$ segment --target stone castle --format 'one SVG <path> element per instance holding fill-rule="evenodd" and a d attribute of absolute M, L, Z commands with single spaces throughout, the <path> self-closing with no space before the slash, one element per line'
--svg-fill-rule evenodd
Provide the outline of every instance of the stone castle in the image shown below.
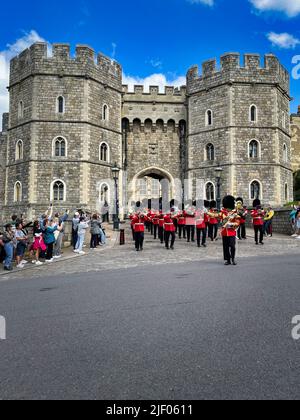
<path fill-rule="evenodd" d="M 127 86 L 122 86 L 122 67 L 100 53 L 96 58 L 94 50 L 86 46 L 77 45 L 75 58 L 70 55 L 70 45 L 54 43 L 52 55 L 48 55 L 46 43 L 36 43 L 11 61 L 9 89 L 10 103 L 9 113 L 3 116 L 3 131 L 0 138 L 0 213 L 6 218 L 13 213 L 25 213 L 29 218 L 44 211 L 52 201 L 57 209 L 78 208 L 96 210 L 106 201 L 112 205 L 114 188 L 112 169 L 116 162 L 119 169 L 119 195 L 122 213 L 136 201 L 158 199 L 164 194 L 161 181 L 168 181 L 167 199 L 175 199 L 180 203 L 184 197 L 193 200 L 197 198 L 215 199 L 217 194 L 217 169 L 221 167 L 221 195 L 230 194 L 243 196 L 246 204 L 251 204 L 253 199 L 259 197 L 265 203 L 278 206 L 293 200 L 293 177 L 291 157 L 289 74 L 274 55 L 266 55 L 262 64 L 260 55 L 246 54 L 242 65 L 239 53 L 229 53 L 222 56 L 218 67 L 215 59 L 203 63 L 201 75 L 197 65 L 187 72 L 187 85 L 181 88 L 166 87 L 162 94 L 157 86 L 151 86 L 149 92 L 145 92 L 143 86 L 135 86 L 131 93 Z"/>

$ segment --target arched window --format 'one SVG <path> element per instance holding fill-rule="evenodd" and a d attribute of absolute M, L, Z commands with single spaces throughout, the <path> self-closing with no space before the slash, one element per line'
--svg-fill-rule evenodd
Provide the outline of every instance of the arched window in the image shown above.
<path fill-rule="evenodd" d="M 59 96 L 57 99 L 57 111 L 59 114 L 63 114 L 65 111 L 65 100 L 63 96 Z"/>
<path fill-rule="evenodd" d="M 284 144 L 283 149 L 283 160 L 286 164 L 288 161 L 288 149 L 286 144 Z"/>
<path fill-rule="evenodd" d="M 251 140 L 249 144 L 249 158 L 251 159 L 255 159 L 259 158 L 260 154 L 260 146 L 258 141 L 256 140 Z"/>
<path fill-rule="evenodd" d="M 24 105 L 23 101 L 20 101 L 18 105 L 18 118 L 20 119 L 24 118 Z"/>
<path fill-rule="evenodd" d="M 213 114 L 212 110 L 207 110 L 206 113 L 206 126 L 212 126 L 213 124 Z"/>
<path fill-rule="evenodd" d="M 213 183 L 212 182 L 208 182 L 206 185 L 206 192 L 205 190 L 206 196 L 206 200 L 211 201 L 215 199 L 215 187 Z"/>
<path fill-rule="evenodd" d="M 65 184 L 64 182 L 60 180 L 57 180 L 53 182 L 51 188 L 51 201 L 60 202 L 66 201 L 66 189 Z"/>
<path fill-rule="evenodd" d="M 54 157 L 66 157 L 67 155 L 67 143 L 65 138 L 61 137 L 57 137 L 54 141 L 53 153 Z"/>
<path fill-rule="evenodd" d="M 23 158 L 23 142 L 22 140 L 18 140 L 16 144 L 16 146 L 15 157 L 16 161 L 22 160 Z"/>
<path fill-rule="evenodd" d="M 109 151 L 109 147 L 107 143 L 104 142 L 100 144 L 100 161 L 108 163 L 110 160 Z"/>
<path fill-rule="evenodd" d="M 288 185 L 286 182 L 285 187 L 285 202 L 287 203 L 289 200 L 289 196 Z"/>
<path fill-rule="evenodd" d="M 251 105 L 250 108 L 249 116 L 250 118 L 250 122 L 255 123 L 257 122 L 257 106 L 255 105 Z"/>
<path fill-rule="evenodd" d="M 254 181 L 251 182 L 250 187 L 250 199 L 253 200 L 257 199 L 261 199 L 261 185 L 259 181 L 254 180 Z"/>
<path fill-rule="evenodd" d="M 106 184 L 102 184 L 100 188 L 100 201 L 103 203 L 108 203 L 109 201 L 109 186 Z"/>
<path fill-rule="evenodd" d="M 214 145 L 210 143 L 206 147 L 206 160 L 209 161 L 214 161 L 215 159 L 215 149 Z"/>
<path fill-rule="evenodd" d="M 22 186 L 21 182 L 17 181 L 15 184 L 14 189 L 14 202 L 18 203 L 22 202 Z"/>
<path fill-rule="evenodd" d="M 109 108 L 107 104 L 105 104 L 103 105 L 102 114 L 102 118 L 104 121 L 108 121 L 109 119 Z"/>

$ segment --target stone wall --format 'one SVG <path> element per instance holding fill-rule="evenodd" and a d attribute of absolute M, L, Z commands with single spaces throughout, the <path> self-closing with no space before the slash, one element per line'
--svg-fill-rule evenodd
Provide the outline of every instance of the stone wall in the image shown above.
<path fill-rule="evenodd" d="M 300 170 L 300 105 L 298 108 L 298 113 L 291 116 L 291 132 L 292 140 L 291 138 L 292 149 L 291 154 L 292 154 L 291 158 L 292 166 L 293 171 L 295 172 Z"/>

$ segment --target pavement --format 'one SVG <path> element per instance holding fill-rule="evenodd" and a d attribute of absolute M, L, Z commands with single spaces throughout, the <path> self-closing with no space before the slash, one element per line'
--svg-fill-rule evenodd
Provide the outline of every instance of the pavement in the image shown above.
<path fill-rule="evenodd" d="M 224 267 L 221 260 L 210 257 L 210 253 L 219 252 L 219 244 L 215 244 L 208 250 L 196 250 L 190 252 L 198 257 L 197 261 L 184 257 L 184 263 L 180 262 L 181 244 L 173 254 L 163 250 L 156 244 L 147 243 L 145 254 L 136 254 L 125 247 L 117 249 L 116 265 L 86 267 L 93 260 L 105 259 L 105 251 L 68 262 L 64 268 L 69 273 L 56 269 L 65 265 L 60 263 L 46 269 L 23 272 L 20 278 L 11 277 L 0 283 L 0 314 L 7 319 L 7 341 L 0 341 L 0 399 L 38 400 L 85 399 L 135 400 L 246 399 L 299 399 L 300 377 L 300 342 L 292 340 L 292 318 L 300 313 L 299 250 L 290 239 L 284 244 L 275 239 L 271 244 L 259 249 L 263 256 L 243 256 L 250 247 L 256 249 L 250 242 L 241 244 L 238 267 Z M 269 255 L 270 248 L 274 242 L 282 253 Z M 155 250 L 158 260 L 151 265 L 142 263 L 148 261 Z M 120 266 L 119 258 L 127 252 L 126 269 Z M 80 262 L 82 267 L 78 274 L 68 267 Z M 131 259 L 140 259 L 140 266 L 129 267 Z M 200 255 L 200 251 L 208 252 L 208 257 Z M 166 263 L 158 264 L 165 257 Z"/>

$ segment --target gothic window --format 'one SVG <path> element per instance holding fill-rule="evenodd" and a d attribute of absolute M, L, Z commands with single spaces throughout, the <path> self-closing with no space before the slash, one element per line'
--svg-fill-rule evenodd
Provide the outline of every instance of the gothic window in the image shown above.
<path fill-rule="evenodd" d="M 24 105 L 23 101 L 20 101 L 18 105 L 18 118 L 20 119 L 24 118 Z"/>
<path fill-rule="evenodd" d="M 139 192 L 140 200 L 142 200 L 148 196 L 148 189 L 147 178 L 142 178 L 138 180 L 138 188 Z"/>
<path fill-rule="evenodd" d="M 23 158 L 23 142 L 22 140 L 18 140 L 16 144 L 16 152 L 15 157 L 16 161 L 22 160 Z"/>
<path fill-rule="evenodd" d="M 107 184 L 102 184 L 100 190 L 100 201 L 104 203 L 108 203 L 109 199 L 108 201 L 109 193 L 109 188 Z"/>
<path fill-rule="evenodd" d="M 65 100 L 63 96 L 59 96 L 61 97 L 58 97 L 57 102 L 57 111 L 59 114 L 63 114 L 65 111 Z"/>
<path fill-rule="evenodd" d="M 206 147 L 206 157 L 207 161 L 214 161 L 215 159 L 215 148 L 213 144 L 208 144 Z"/>
<path fill-rule="evenodd" d="M 249 144 L 249 158 L 251 159 L 255 159 L 259 158 L 259 142 L 256 140 L 252 140 Z"/>
<path fill-rule="evenodd" d="M 213 114 L 212 110 L 207 110 L 206 113 L 206 126 L 212 126 L 213 124 Z"/>
<path fill-rule="evenodd" d="M 211 201 L 215 199 L 215 188 L 213 183 L 209 182 L 206 185 L 206 200 Z"/>
<path fill-rule="evenodd" d="M 284 144 L 283 149 L 283 159 L 286 164 L 288 161 L 288 151 L 287 146 L 288 145 Z"/>
<path fill-rule="evenodd" d="M 257 199 L 261 199 L 261 184 L 257 181 L 253 181 L 250 185 L 250 199 L 253 200 Z"/>
<path fill-rule="evenodd" d="M 109 119 L 109 109 L 107 104 L 104 104 L 103 107 L 102 114 L 102 118 L 104 121 L 108 121 Z"/>
<path fill-rule="evenodd" d="M 67 146 L 65 138 L 59 137 L 55 139 L 54 144 L 54 157 L 66 157 L 67 153 Z"/>
<path fill-rule="evenodd" d="M 250 108 L 250 122 L 255 123 L 257 122 L 257 109 L 256 105 L 251 105 Z"/>
<path fill-rule="evenodd" d="M 22 202 L 22 186 L 21 182 L 17 181 L 15 184 L 14 189 L 14 202 L 18 203 Z"/>
<path fill-rule="evenodd" d="M 285 202 L 288 202 L 289 200 L 288 188 L 288 184 L 286 182 L 285 187 Z"/>
<path fill-rule="evenodd" d="M 101 143 L 100 148 L 100 161 L 109 163 L 109 145 L 108 147 L 107 143 Z"/>
<path fill-rule="evenodd" d="M 52 196 L 51 198 L 56 202 L 60 202 L 65 201 L 65 193 L 66 195 L 65 185 L 63 181 L 58 180 L 54 182 L 52 186 Z"/>

